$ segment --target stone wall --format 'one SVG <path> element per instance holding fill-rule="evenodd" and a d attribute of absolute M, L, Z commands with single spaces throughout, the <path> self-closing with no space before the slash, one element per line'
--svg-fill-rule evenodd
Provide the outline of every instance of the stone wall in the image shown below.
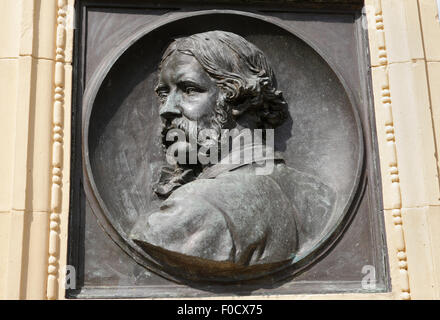
<path fill-rule="evenodd" d="M 74 0 L 1 0 L 0 5 L 0 200 L 0 299 L 63 299 L 64 295 L 62 271 L 66 265 L 70 182 L 70 166 L 72 63 Z M 436 0 L 365 0 L 365 11 L 370 42 L 371 66 L 378 143 L 379 147 L 385 222 L 392 282 L 392 292 L 383 294 L 299 295 L 284 298 L 309 298 L 440 299 L 440 199 L 438 150 L 440 145 L 440 23 Z"/>
<path fill-rule="evenodd" d="M 70 136 L 70 111 L 72 67 L 72 34 L 73 1 L 37 0 L 6 0 L 0 2 L 0 104 L 1 108 L 0 127 L 0 176 L 0 298 L 21 299 L 42 299 L 59 297 L 58 269 L 65 263 L 67 239 L 67 222 L 69 202 Z"/>

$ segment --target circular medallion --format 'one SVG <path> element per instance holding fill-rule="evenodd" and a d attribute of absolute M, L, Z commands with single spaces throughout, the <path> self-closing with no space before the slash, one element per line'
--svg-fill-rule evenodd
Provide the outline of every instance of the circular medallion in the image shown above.
<path fill-rule="evenodd" d="M 284 25 L 280 20 L 249 13 L 226 10 L 213 10 L 193 13 L 174 13 L 154 24 L 139 29 L 108 54 L 90 80 L 83 98 L 83 152 L 86 192 L 94 213 L 102 227 L 119 246 L 141 265 L 166 278 L 179 282 L 264 282 L 269 276 L 272 281 L 290 277 L 304 269 L 326 252 L 341 235 L 356 206 L 362 191 L 364 151 L 362 130 L 355 101 L 349 88 L 328 57 L 323 56 L 315 45 L 301 35 L 301 31 Z M 288 115 L 283 124 L 275 129 L 275 149 L 281 153 L 286 167 L 277 182 L 281 193 L 268 189 L 267 199 L 245 199 L 251 204 L 261 201 L 275 213 L 278 199 L 290 203 L 295 216 L 295 247 L 288 259 L 266 260 L 262 263 L 218 261 L 165 251 L 158 245 L 151 246 L 147 250 L 129 235 L 141 217 L 148 218 L 150 213 L 160 210 L 163 201 L 153 191 L 153 185 L 159 178 L 160 169 L 165 163 L 161 137 L 160 103 L 154 92 L 159 80 L 159 66 L 164 51 L 174 39 L 214 30 L 219 30 L 239 35 L 262 51 L 273 69 L 277 82 L 277 88 L 282 92 L 288 107 Z M 234 254 L 241 250 L 257 250 L 251 246 L 241 248 L 242 231 L 232 232 L 230 224 L 226 224 L 232 239 Z M 224 201 L 225 208 L 237 198 L 246 197 L 246 185 Z M 196 205 L 189 195 L 185 210 L 196 211 Z M 282 235 L 278 235 L 278 243 L 274 245 L 274 257 L 284 241 Z M 232 217 L 231 225 L 237 224 L 240 219 Z M 257 210 L 253 206 L 248 213 L 253 216 Z M 270 227 L 270 233 L 276 233 L 279 227 Z M 247 226 L 258 228 L 259 222 Z M 217 207 L 208 212 L 225 210 Z M 264 243 L 265 250 L 270 247 L 270 243 Z M 283 212 L 290 210 L 280 207 Z"/>

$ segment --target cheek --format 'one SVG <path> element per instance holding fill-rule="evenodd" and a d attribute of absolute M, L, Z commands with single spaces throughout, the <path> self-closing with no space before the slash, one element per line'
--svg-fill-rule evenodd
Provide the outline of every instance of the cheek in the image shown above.
<path fill-rule="evenodd" d="M 182 110 L 185 116 L 191 120 L 198 120 L 202 118 L 210 116 L 214 113 L 214 109 L 216 105 L 218 96 L 217 92 L 211 93 L 207 92 L 205 93 L 201 93 L 187 96 L 183 99 L 182 104 Z"/>

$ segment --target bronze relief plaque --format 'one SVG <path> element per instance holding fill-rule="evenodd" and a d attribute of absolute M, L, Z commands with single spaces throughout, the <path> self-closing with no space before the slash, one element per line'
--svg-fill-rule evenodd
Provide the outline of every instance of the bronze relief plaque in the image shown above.
<path fill-rule="evenodd" d="M 79 6 L 81 27 L 77 39 L 76 79 L 77 83 L 74 173 L 71 222 L 70 262 L 78 268 L 79 288 L 68 292 L 71 297 L 161 297 L 332 292 L 383 292 L 389 289 L 381 213 L 379 182 L 368 76 L 365 34 L 358 11 L 304 13 L 288 9 L 275 12 L 266 8 L 168 7 L 143 4 L 131 9 L 104 3 L 90 7 L 85 0 Z M 371 276 L 366 286 L 365 276 Z"/>

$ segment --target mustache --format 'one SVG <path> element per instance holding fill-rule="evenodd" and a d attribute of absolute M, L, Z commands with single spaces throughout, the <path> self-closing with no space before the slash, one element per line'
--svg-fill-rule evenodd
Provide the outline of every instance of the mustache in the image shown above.
<path fill-rule="evenodd" d="M 206 138 L 199 139 L 199 134 L 201 130 L 208 129 L 214 130 L 216 137 L 211 136 L 215 140 L 219 141 L 220 136 L 222 127 L 215 121 L 215 115 L 210 119 L 209 124 L 203 124 L 195 120 L 191 120 L 182 115 L 182 116 L 167 121 L 163 123 L 161 135 L 162 139 L 162 144 L 165 149 L 174 143 L 174 141 L 167 141 L 167 135 L 170 130 L 182 130 L 185 136 L 187 142 L 195 141 L 199 146 L 205 145 L 207 142 L 212 144 L 212 141 L 206 141 Z"/>
<path fill-rule="evenodd" d="M 197 141 L 198 134 L 199 130 L 197 121 L 191 120 L 185 117 L 186 116 L 181 116 L 170 121 L 168 120 L 164 123 L 163 123 L 161 135 L 162 137 L 162 142 L 165 146 L 174 143 L 166 140 L 167 133 L 171 130 L 175 129 L 182 130 L 186 137 L 187 141 L 190 141 L 190 138 L 195 139 L 194 141 Z"/>

